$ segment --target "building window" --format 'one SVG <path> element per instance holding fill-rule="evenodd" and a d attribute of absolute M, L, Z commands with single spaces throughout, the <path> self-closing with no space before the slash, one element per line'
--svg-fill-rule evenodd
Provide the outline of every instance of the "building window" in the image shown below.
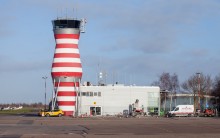
<path fill-rule="evenodd" d="M 97 96 L 97 92 L 94 92 L 94 96 Z"/>
<path fill-rule="evenodd" d="M 93 96 L 93 92 L 90 92 L 90 96 Z"/>
<path fill-rule="evenodd" d="M 90 93 L 88 92 L 86 92 L 86 96 L 90 96 Z"/>
<path fill-rule="evenodd" d="M 98 92 L 98 96 L 101 96 L 101 92 Z"/>
<path fill-rule="evenodd" d="M 86 96 L 86 92 L 82 92 L 82 96 Z"/>
<path fill-rule="evenodd" d="M 78 92 L 78 96 L 80 96 L 80 92 Z"/>

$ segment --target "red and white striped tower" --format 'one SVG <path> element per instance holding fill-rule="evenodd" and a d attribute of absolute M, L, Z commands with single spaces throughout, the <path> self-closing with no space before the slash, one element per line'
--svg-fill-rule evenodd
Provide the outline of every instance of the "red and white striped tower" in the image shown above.
<path fill-rule="evenodd" d="M 76 110 L 77 112 L 77 93 L 79 89 L 81 77 L 82 77 L 82 69 L 79 51 L 78 47 L 78 43 L 80 35 L 80 28 L 81 20 L 71 19 L 57 19 L 52 21 L 53 25 L 53 30 L 56 43 L 56 45 L 53 62 L 52 67 L 51 75 L 54 82 L 55 96 L 55 101 L 57 101 L 59 109 L 63 110 L 66 116 L 73 115 L 74 117 Z"/>

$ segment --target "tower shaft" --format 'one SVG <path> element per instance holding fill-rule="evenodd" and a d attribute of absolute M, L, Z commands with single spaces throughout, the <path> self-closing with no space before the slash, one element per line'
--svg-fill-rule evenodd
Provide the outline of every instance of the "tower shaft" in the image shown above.
<path fill-rule="evenodd" d="M 52 69 L 51 74 L 54 81 L 55 94 L 57 97 L 57 101 L 59 109 L 63 110 L 66 116 L 67 115 L 73 115 L 75 114 L 76 108 L 77 93 L 79 89 L 79 83 L 81 79 L 82 75 L 82 69 L 79 50 L 78 45 L 78 43 L 80 35 L 80 22 L 79 20 L 69 19 L 62 19 L 60 20 L 55 20 L 51 22 L 53 22 L 53 26 L 54 36 L 56 42 L 56 46 L 52 65 Z"/>

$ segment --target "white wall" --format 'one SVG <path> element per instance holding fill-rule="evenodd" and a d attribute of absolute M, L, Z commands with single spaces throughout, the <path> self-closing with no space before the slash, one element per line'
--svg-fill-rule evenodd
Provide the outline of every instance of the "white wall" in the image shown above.
<path fill-rule="evenodd" d="M 148 105 L 149 102 L 148 97 L 149 93 L 152 95 L 157 96 L 158 101 L 154 104 L 158 106 L 159 101 L 159 94 L 160 90 L 159 87 L 150 87 L 130 86 L 81 86 L 80 89 L 81 92 L 101 92 L 101 96 L 82 96 L 78 98 L 81 99 L 81 108 L 79 109 L 79 113 L 81 110 L 81 114 L 85 113 L 90 114 L 90 107 L 93 106 L 98 106 L 102 108 L 102 115 L 106 115 L 107 114 L 112 115 L 120 113 L 124 112 L 122 111 L 124 110 L 128 110 L 129 108 L 129 104 L 133 104 L 137 98 L 139 101 L 139 106 L 143 105 L 146 112 Z"/>

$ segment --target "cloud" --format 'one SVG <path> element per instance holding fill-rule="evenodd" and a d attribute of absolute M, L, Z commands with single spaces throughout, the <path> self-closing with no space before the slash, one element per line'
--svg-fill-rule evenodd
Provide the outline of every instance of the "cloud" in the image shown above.
<path fill-rule="evenodd" d="M 11 57 L 1 55 L 0 58 L 0 73 L 18 73 L 30 71 L 36 71 L 50 69 L 51 62 L 50 64 L 49 61 L 44 61 L 34 60 L 36 61 L 28 60 L 21 60 L 10 58 Z"/>
<path fill-rule="evenodd" d="M 200 24 L 207 20 L 211 21 L 220 15 L 219 9 L 220 5 L 219 1 L 206 1 L 204 0 L 200 1 L 194 0 L 196 1 L 187 0 L 189 1 L 162 1 L 158 0 L 149 2 L 144 1 L 142 4 L 138 3 L 140 5 L 126 5 L 126 3 L 119 9 L 120 2 L 117 3 L 118 5 L 111 4 L 106 8 L 101 7 L 101 4 L 96 4 L 94 10 L 89 14 L 91 22 L 95 22 L 98 27 L 94 33 L 101 38 L 96 40 L 100 50 L 95 53 L 97 56 L 102 55 L 103 59 L 106 63 L 105 68 L 110 71 L 117 70 L 122 73 L 125 72 L 134 73 L 141 78 L 139 82 L 140 82 L 146 79 L 152 80 L 153 74 L 160 74 L 165 71 L 168 72 L 179 73 L 183 78 L 199 70 L 206 72 L 209 70 L 211 65 L 207 63 L 209 58 L 214 56 L 208 48 L 203 48 L 193 44 L 188 40 L 186 44 L 181 42 L 183 37 L 186 39 L 189 38 L 195 41 L 204 41 L 206 38 L 194 40 L 193 37 L 197 37 L 201 32 Z M 92 63 L 98 58 L 87 58 Z M 149 77 L 144 78 L 144 74 Z M 92 19 L 98 19 L 95 21 Z"/>
<path fill-rule="evenodd" d="M 93 13 L 99 13 L 100 18 L 95 22 L 100 26 L 97 30 L 104 35 L 111 40 L 113 45 L 108 45 L 108 48 L 105 47 L 104 49 L 109 50 L 118 50 L 127 48 L 141 51 L 144 53 L 162 53 L 167 52 L 171 50 L 174 51 L 178 46 L 178 39 L 182 34 L 186 34 L 191 32 L 187 28 L 195 27 L 201 20 L 208 19 L 210 15 L 216 15 L 220 12 L 215 13 L 219 7 L 219 3 L 218 6 L 215 1 L 208 2 L 206 1 L 168 1 L 156 1 L 151 3 L 142 1 L 143 3 L 137 6 L 135 4 L 132 6 L 125 3 L 119 9 L 120 1 L 117 5 L 111 4 L 106 8 L 101 7 L 97 3 L 95 6 Z M 112 34 L 104 33 L 108 31 Z"/>
<path fill-rule="evenodd" d="M 0 12 L 0 18 L 2 19 L 0 23 L 0 40 L 14 35 L 15 33 L 15 32 L 11 26 L 13 26 L 13 24 L 16 20 L 16 17 L 5 12 Z M 0 5 L 0 9 L 3 11 L 7 11 L 3 5 Z"/>
<path fill-rule="evenodd" d="M 190 50 L 186 52 L 186 55 L 192 58 L 202 58 L 207 57 L 211 54 L 209 49 L 203 48 L 196 48 L 198 49 L 193 48 L 191 49 Z"/>

